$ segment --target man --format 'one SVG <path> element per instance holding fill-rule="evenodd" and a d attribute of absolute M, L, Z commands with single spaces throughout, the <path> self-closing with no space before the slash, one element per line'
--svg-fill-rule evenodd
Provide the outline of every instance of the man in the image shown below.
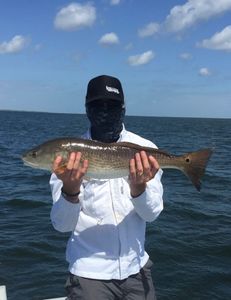
<path fill-rule="evenodd" d="M 151 300 L 156 299 L 151 274 L 151 262 L 144 248 L 145 232 L 146 223 L 155 220 L 162 210 L 163 206 L 161 177 L 162 173 L 156 160 L 151 156 L 147 156 L 145 152 L 141 150 L 130 162 L 130 173 L 128 178 L 122 178 L 106 180 L 84 179 L 88 166 L 88 161 L 81 161 L 81 153 L 71 153 L 65 173 L 60 174 L 56 172 L 63 159 L 58 155 L 53 166 L 54 171 L 50 181 L 53 199 L 53 204 L 51 212 L 51 218 L 54 228 L 62 232 L 73 232 L 68 242 L 66 254 L 70 273 L 66 285 L 69 300 L 77 299 L 90 300 L 111 300 L 115 299 L 136 300 Z M 86 111 L 90 124 L 90 128 L 83 138 L 91 139 L 107 143 L 124 141 L 139 144 L 143 146 L 156 147 L 153 143 L 141 137 L 126 130 L 123 124 L 125 109 L 123 90 L 120 81 L 116 78 L 109 76 L 103 75 L 92 79 L 89 83 L 86 98 Z"/>

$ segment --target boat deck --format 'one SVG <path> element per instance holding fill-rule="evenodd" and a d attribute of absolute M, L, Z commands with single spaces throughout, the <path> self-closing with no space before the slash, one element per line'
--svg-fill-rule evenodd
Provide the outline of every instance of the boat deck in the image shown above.
<path fill-rule="evenodd" d="M 6 287 L 4 286 L 0 286 L 0 300 L 7 300 L 7 298 Z M 67 299 L 64 297 L 60 297 L 62 298 L 57 298 L 43 299 L 46 300 L 63 300 Z"/>

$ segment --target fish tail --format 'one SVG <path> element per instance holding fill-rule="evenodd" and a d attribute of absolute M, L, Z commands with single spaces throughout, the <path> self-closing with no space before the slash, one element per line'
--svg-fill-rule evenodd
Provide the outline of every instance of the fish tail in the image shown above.
<path fill-rule="evenodd" d="M 201 187 L 201 179 L 203 176 L 205 172 L 206 166 L 210 157 L 212 154 L 213 150 L 211 149 L 203 149 L 198 151 L 189 153 L 184 156 L 185 163 L 184 166 L 183 170 L 186 175 L 192 182 L 198 191 L 200 191 Z"/>

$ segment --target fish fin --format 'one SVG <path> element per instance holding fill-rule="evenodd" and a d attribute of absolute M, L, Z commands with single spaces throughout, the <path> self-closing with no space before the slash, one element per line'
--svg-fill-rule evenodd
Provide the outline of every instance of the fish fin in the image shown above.
<path fill-rule="evenodd" d="M 144 148 L 139 145 L 134 143 L 128 142 L 116 142 L 118 143 L 113 143 L 118 146 L 119 145 L 125 147 L 134 148 L 139 149 L 140 148 Z"/>
<path fill-rule="evenodd" d="M 63 164 L 61 165 L 54 170 L 55 173 L 58 174 L 63 174 L 66 169 L 67 165 L 65 164 Z"/>
<path fill-rule="evenodd" d="M 203 149 L 195 152 L 187 153 L 189 154 L 184 155 L 185 165 L 183 170 L 186 175 L 191 181 L 198 191 L 200 191 L 201 187 L 201 179 L 203 176 L 205 172 L 206 166 L 211 155 L 212 155 L 213 151 L 212 149 Z"/>
<path fill-rule="evenodd" d="M 140 145 L 134 143 L 128 142 L 116 142 L 118 143 L 113 143 L 118 146 L 118 145 L 124 147 L 132 148 L 138 151 L 145 151 L 149 153 L 150 154 L 154 153 L 152 154 L 154 155 L 157 151 L 160 154 L 162 154 L 170 157 L 171 155 L 167 152 L 163 150 L 157 148 L 151 147 L 140 146 Z"/>

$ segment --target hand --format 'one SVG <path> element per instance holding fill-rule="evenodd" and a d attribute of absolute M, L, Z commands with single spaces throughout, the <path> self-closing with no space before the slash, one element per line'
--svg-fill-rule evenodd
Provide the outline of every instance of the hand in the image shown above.
<path fill-rule="evenodd" d="M 63 171 L 62 164 L 62 160 L 63 160 L 61 156 L 57 156 L 53 164 L 53 171 L 59 179 L 63 181 L 63 188 L 66 193 L 70 194 L 74 194 L 80 192 L 80 188 L 83 178 L 87 171 L 88 166 L 88 162 L 89 161 L 85 160 L 81 163 L 81 153 L 79 152 L 72 152 L 70 155 L 66 168 Z M 62 170 L 62 172 L 59 171 Z"/>
<path fill-rule="evenodd" d="M 129 174 L 130 182 L 130 188 L 132 197 L 137 197 L 144 192 L 146 187 L 146 183 L 153 178 L 154 178 L 160 167 L 156 159 L 152 156 L 147 156 L 146 152 L 144 151 L 139 152 L 141 153 L 136 153 L 134 158 L 130 160 L 130 176 Z"/>

